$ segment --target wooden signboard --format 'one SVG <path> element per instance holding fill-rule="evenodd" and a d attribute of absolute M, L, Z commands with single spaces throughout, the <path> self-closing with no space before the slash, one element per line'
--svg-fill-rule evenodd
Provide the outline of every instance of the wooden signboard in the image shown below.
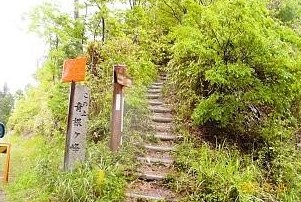
<path fill-rule="evenodd" d="M 132 84 L 131 78 L 130 80 L 126 75 L 118 74 L 117 75 L 117 82 L 121 85 L 126 87 L 130 87 Z"/>
<path fill-rule="evenodd" d="M 8 182 L 9 178 L 10 162 L 10 155 L 11 145 L 7 143 L 0 143 L 0 153 L 2 154 L 6 154 L 5 163 L 4 163 L 3 180 L 4 182 Z"/>
<path fill-rule="evenodd" d="M 80 58 L 73 59 L 69 59 L 64 61 L 63 70 L 62 81 L 65 82 L 70 82 L 75 81 L 73 82 L 79 81 L 83 81 L 85 80 L 85 76 L 87 59 L 86 57 L 78 57 Z"/>
<path fill-rule="evenodd" d="M 81 85 L 75 84 L 73 85 L 74 89 L 71 89 L 70 100 L 69 112 L 68 121 L 68 125 L 66 141 L 65 153 L 64 170 L 72 170 L 76 165 L 76 164 L 85 160 L 86 148 L 86 142 L 87 124 L 88 116 L 89 96 L 88 87 Z"/>
<path fill-rule="evenodd" d="M 131 80 L 127 75 L 127 69 L 125 65 L 117 65 L 115 66 L 114 67 L 114 76 L 116 80 L 115 82 L 116 82 L 121 85 L 126 87 L 130 87 L 132 85 L 132 81 Z"/>

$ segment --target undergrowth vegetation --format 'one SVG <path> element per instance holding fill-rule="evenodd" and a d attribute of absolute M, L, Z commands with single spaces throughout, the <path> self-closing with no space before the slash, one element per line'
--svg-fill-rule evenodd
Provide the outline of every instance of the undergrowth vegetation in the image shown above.
<path fill-rule="evenodd" d="M 260 169 L 252 162 L 252 158 L 248 157 L 242 157 L 238 151 L 234 148 L 227 148 L 223 145 L 219 145 L 213 149 L 207 144 L 205 143 L 200 146 L 196 147 L 196 145 L 188 141 L 180 146 L 177 151 L 177 162 L 176 166 L 180 172 L 180 180 L 175 183 L 176 188 L 178 192 L 186 192 L 185 195 L 188 195 L 185 201 L 256 201 L 256 195 L 260 195 L 262 188 L 261 184 L 256 180 L 260 179 Z"/>
<path fill-rule="evenodd" d="M 100 144 L 91 143 L 88 148 L 86 161 L 83 165 L 79 165 L 73 172 L 63 172 L 63 157 L 64 145 L 62 136 L 58 136 L 50 138 L 35 135 L 34 137 L 24 140 L 17 137 L 10 140 L 13 145 L 17 145 L 13 148 L 12 169 L 15 178 L 11 184 L 7 187 L 9 195 L 9 201 L 34 201 L 38 202 L 47 201 L 84 201 L 88 202 L 97 201 L 121 201 L 123 198 L 123 191 L 125 187 L 126 179 L 124 175 L 125 170 L 129 170 L 135 166 L 132 159 L 135 148 L 128 145 L 117 155 L 110 152 L 107 146 L 107 140 Z"/>
<path fill-rule="evenodd" d="M 197 139 L 190 139 L 179 146 L 176 155 L 176 166 L 178 173 L 170 176 L 169 181 L 173 190 L 185 196 L 181 201 L 240 201 L 244 202 L 251 201 L 298 201 L 300 198 L 300 162 L 293 162 L 300 157 L 300 154 L 289 152 L 286 148 L 285 151 L 275 151 L 276 148 L 268 148 L 269 151 L 255 151 L 251 154 L 242 154 L 240 150 L 234 146 L 226 143 L 213 145 L 205 142 L 200 143 Z M 269 152 L 273 160 L 268 159 L 265 152 Z"/>

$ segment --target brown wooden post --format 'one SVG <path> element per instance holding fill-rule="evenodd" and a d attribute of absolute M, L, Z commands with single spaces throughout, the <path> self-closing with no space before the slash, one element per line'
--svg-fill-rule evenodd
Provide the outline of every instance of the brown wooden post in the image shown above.
<path fill-rule="evenodd" d="M 8 182 L 9 178 L 10 164 L 10 155 L 11 145 L 8 143 L 0 143 L 0 153 L 2 153 L 6 154 L 6 157 L 4 165 L 3 176 L 3 182 Z"/>
<path fill-rule="evenodd" d="M 6 156 L 7 154 L 6 158 L 4 170 L 4 182 L 8 182 L 9 180 L 10 163 L 10 155 L 11 145 L 9 144 L 7 144 L 7 147 Z"/>
<path fill-rule="evenodd" d="M 124 65 L 116 65 L 114 66 L 113 77 L 114 86 L 113 95 L 113 104 L 112 111 L 111 138 L 110 147 L 112 151 L 116 152 L 119 148 L 122 143 L 123 118 L 124 106 L 124 98 L 123 87 L 130 87 L 132 83 L 131 79 L 128 78 L 126 74 L 126 66 Z"/>
<path fill-rule="evenodd" d="M 122 126 L 123 98 L 123 85 L 121 85 L 118 81 L 118 74 L 120 74 L 125 71 L 126 66 L 122 65 L 116 65 L 115 67 L 114 65 L 113 78 L 113 88 L 114 86 L 113 93 L 113 102 L 112 111 L 111 132 L 111 138 L 110 147 L 113 152 L 116 152 L 119 148 L 121 144 L 122 134 L 121 134 Z"/>

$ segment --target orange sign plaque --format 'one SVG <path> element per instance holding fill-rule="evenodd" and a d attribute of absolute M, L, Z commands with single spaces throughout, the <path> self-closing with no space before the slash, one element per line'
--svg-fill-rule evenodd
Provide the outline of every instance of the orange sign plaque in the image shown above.
<path fill-rule="evenodd" d="M 64 61 L 63 70 L 62 81 L 65 82 L 79 81 L 83 81 L 85 80 L 85 76 L 87 59 L 86 57 L 78 57 L 80 58 L 73 59 L 69 59 Z"/>

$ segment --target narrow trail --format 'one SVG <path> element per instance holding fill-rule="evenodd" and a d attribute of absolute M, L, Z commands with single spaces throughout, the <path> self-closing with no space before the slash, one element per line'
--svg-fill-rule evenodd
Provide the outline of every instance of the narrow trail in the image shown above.
<path fill-rule="evenodd" d="M 0 202 L 5 202 L 6 200 L 5 201 L 6 196 L 5 198 L 5 193 L 3 187 L 4 186 L 3 183 L 4 183 L 3 181 L 4 177 L 3 179 L 3 173 L 2 166 L 3 168 L 2 164 L 0 164 Z M 1 158 L 0 161 L 1 163 L 5 161 L 2 159 L 4 158 Z"/>
<path fill-rule="evenodd" d="M 166 75 L 161 75 L 157 82 L 153 83 L 148 90 L 147 96 L 149 103 L 151 125 L 153 129 L 153 131 L 145 135 L 143 145 L 143 151 L 145 152 L 136 158 L 140 162 L 140 166 L 137 172 L 137 179 L 132 182 L 129 186 L 126 195 L 126 202 L 137 201 L 177 201 L 177 196 L 170 190 L 164 186 L 164 181 L 168 175 L 168 174 L 173 172 L 173 159 L 171 153 L 175 148 L 176 142 L 183 137 L 172 135 L 172 127 L 173 121 L 172 110 L 165 104 L 161 93 L 164 82 L 166 79 Z"/>
<path fill-rule="evenodd" d="M 0 188 L 0 202 L 5 202 L 6 200 L 5 199 L 5 195 L 4 191 Z M 3 179 L 1 178 L 0 178 L 1 181 Z"/>

